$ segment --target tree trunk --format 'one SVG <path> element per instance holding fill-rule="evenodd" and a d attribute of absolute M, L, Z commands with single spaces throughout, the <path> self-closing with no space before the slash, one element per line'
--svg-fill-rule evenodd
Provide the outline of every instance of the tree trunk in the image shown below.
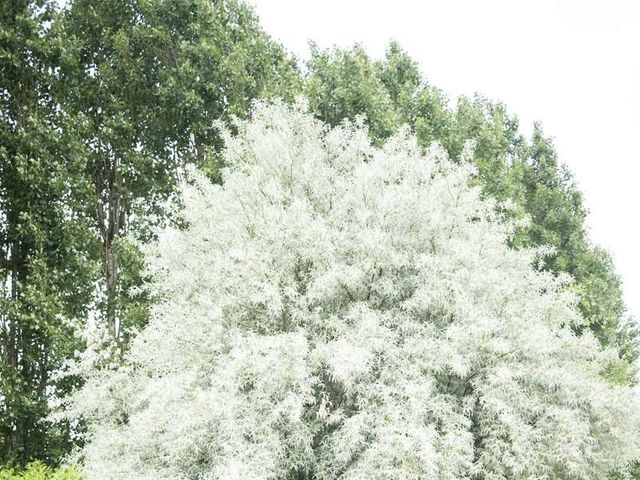
<path fill-rule="evenodd" d="M 117 304 L 119 272 L 117 255 L 113 244 L 121 234 L 122 220 L 119 163 L 118 159 L 105 158 L 105 162 L 108 166 L 105 170 L 98 169 L 94 176 L 94 181 L 96 197 L 96 209 L 103 249 L 103 265 L 105 278 L 106 310 L 106 319 L 113 339 L 117 342 L 120 336 L 120 319 Z"/>
<path fill-rule="evenodd" d="M 21 335 L 19 320 L 14 313 L 10 313 L 8 318 L 9 326 L 9 333 L 8 358 L 9 364 L 17 379 L 22 380 L 23 374 L 19 367 L 20 353 L 19 342 Z M 20 258 L 17 244 L 18 240 L 14 237 L 11 249 L 11 256 L 10 260 L 12 266 L 10 276 L 10 296 L 11 302 L 15 304 L 19 299 L 18 280 L 20 272 Z M 24 450 L 24 424 L 21 415 L 15 415 L 10 436 L 11 449 L 19 457 Z M 24 386 L 20 384 L 20 390 Z"/>
<path fill-rule="evenodd" d="M 117 341 L 119 337 L 120 331 L 119 319 L 117 309 L 117 294 L 118 272 L 118 268 L 116 256 L 113 247 L 112 240 L 108 240 L 104 244 L 104 264 L 106 279 L 106 287 L 107 309 L 106 308 L 107 319 L 113 339 Z"/>

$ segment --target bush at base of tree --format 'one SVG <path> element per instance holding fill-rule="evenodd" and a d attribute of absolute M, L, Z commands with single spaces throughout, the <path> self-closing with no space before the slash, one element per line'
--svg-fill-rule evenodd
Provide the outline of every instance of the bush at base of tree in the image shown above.
<path fill-rule="evenodd" d="M 40 462 L 34 462 L 27 465 L 24 470 L 18 471 L 11 469 L 0 469 L 0 480 L 82 480 L 82 477 L 78 471 L 72 467 L 62 467 L 57 469 L 53 469 Z"/>

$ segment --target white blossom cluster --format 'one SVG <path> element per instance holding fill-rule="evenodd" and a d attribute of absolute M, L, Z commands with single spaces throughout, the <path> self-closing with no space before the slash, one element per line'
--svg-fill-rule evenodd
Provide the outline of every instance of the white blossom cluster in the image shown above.
<path fill-rule="evenodd" d="M 225 133 L 223 186 L 213 185 L 197 172 L 188 173 L 182 196 L 185 229 L 166 230 L 148 252 L 152 294 L 159 296 L 149 325 L 138 334 L 122 368 L 97 370 L 73 400 L 73 412 L 88 419 L 87 444 L 82 453 L 87 478 L 102 480 L 223 480 L 602 479 L 612 470 L 621 470 L 639 454 L 639 407 L 629 387 L 609 385 L 601 375 L 616 353 L 603 351 L 589 333 L 573 334 L 580 320 L 567 280 L 534 268 L 542 250 L 512 250 L 507 243 L 514 226 L 496 213 L 496 205 L 468 183 L 474 167 L 467 157 L 453 163 L 437 144 L 424 153 L 405 129 L 376 149 L 360 122 L 330 129 L 307 113 L 302 101 L 292 108 L 278 102 L 255 104 L 252 120 L 238 121 L 236 134 Z"/>

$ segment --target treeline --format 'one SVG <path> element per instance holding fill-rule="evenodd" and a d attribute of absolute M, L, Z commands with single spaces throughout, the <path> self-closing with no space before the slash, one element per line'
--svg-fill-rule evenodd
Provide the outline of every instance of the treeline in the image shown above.
<path fill-rule="evenodd" d="M 619 361 L 603 374 L 613 383 L 633 383 L 636 340 L 622 300 L 620 281 L 606 252 L 589 244 L 583 202 L 570 174 L 559 162 L 552 142 L 537 124 L 530 139 L 520 133 L 517 119 L 501 104 L 480 96 L 459 98 L 453 107 L 442 91 L 427 82 L 415 62 L 394 42 L 381 60 L 371 59 L 359 45 L 347 50 L 323 50 L 313 46 L 309 62 L 301 64 L 265 34 L 251 8 L 234 0 L 73 0 L 59 8 L 53 0 L 0 0 L 0 343 L 0 464 L 20 466 L 36 458 L 54 466 L 72 447 L 78 426 L 52 421 L 48 415 L 81 378 L 60 374 L 66 363 L 86 347 L 86 337 L 77 334 L 89 326 L 103 333 L 101 346 L 115 363 L 129 337 L 147 321 L 150 300 L 140 287 L 143 283 L 143 265 L 135 242 L 149 240 L 154 225 L 171 221 L 167 206 L 186 164 L 195 164 L 219 182 L 221 142 L 213 120 L 247 115 L 254 98 L 307 96 L 311 112 L 331 125 L 364 115 L 374 142 L 379 144 L 403 124 L 411 126 L 423 146 L 438 140 L 455 159 L 469 140 L 474 140 L 478 182 L 487 194 L 514 204 L 505 214 L 531 219 L 513 235 L 514 247 L 550 244 L 557 252 L 546 259 L 543 268 L 572 275 L 584 320 L 604 346 L 619 349 Z"/>

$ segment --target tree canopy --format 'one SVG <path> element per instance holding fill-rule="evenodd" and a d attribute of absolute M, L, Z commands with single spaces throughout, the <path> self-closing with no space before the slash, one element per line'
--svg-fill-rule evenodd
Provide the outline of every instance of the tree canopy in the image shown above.
<path fill-rule="evenodd" d="M 88 479 L 284 479 L 559 478 L 594 479 L 623 468 L 638 455 L 640 418 L 637 399 L 631 387 L 613 385 L 603 376 L 617 354 L 603 349 L 588 330 L 578 335 L 575 329 L 585 323 L 576 308 L 577 297 L 565 287 L 569 277 L 542 269 L 548 248 L 512 248 L 515 223 L 497 209 L 496 201 L 471 184 L 476 170 L 469 146 L 455 163 L 437 143 L 424 152 L 406 128 L 374 147 L 363 124 L 345 123 L 331 130 L 307 112 L 304 104 L 256 103 L 252 119 L 235 122 L 236 135 L 224 133 L 222 185 L 212 185 L 201 172 L 191 170 L 181 188 L 183 229 L 166 229 L 147 250 L 152 293 L 158 297 L 148 324 L 135 339 L 120 369 L 97 371 L 73 400 L 71 413 L 88 419 L 88 442 L 83 454 Z"/>
<path fill-rule="evenodd" d="M 501 200 L 512 200 L 516 207 L 512 214 L 514 218 L 528 217 L 530 221 L 519 229 L 511 242 L 520 246 L 552 246 L 556 252 L 545 259 L 545 267 L 551 271 L 569 273 L 574 279 L 573 289 L 581 295 L 578 306 L 589 326 L 603 345 L 618 348 L 620 352 L 620 362 L 610 378 L 623 383 L 633 381 L 635 370 L 633 363 L 638 356 L 635 323 L 625 312 L 620 281 L 607 252 L 590 244 L 585 223 L 587 214 L 581 195 L 569 171 L 559 162 L 552 140 L 544 134 L 539 123 L 534 125 L 532 137 L 527 140 L 520 131 L 518 119 L 508 111 L 505 105 L 480 96 L 458 98 L 454 107 L 440 90 L 427 82 L 415 62 L 396 42 L 392 42 L 382 60 L 372 60 L 359 44 L 351 49 L 322 50 L 314 47 L 309 61 L 305 87 L 312 111 L 320 119 L 332 125 L 364 115 L 370 127 L 370 134 L 375 144 L 380 144 L 402 125 L 409 125 L 422 147 L 437 140 L 455 160 L 469 140 L 475 141 L 474 158 L 477 170 L 473 178 L 486 194 Z"/>

